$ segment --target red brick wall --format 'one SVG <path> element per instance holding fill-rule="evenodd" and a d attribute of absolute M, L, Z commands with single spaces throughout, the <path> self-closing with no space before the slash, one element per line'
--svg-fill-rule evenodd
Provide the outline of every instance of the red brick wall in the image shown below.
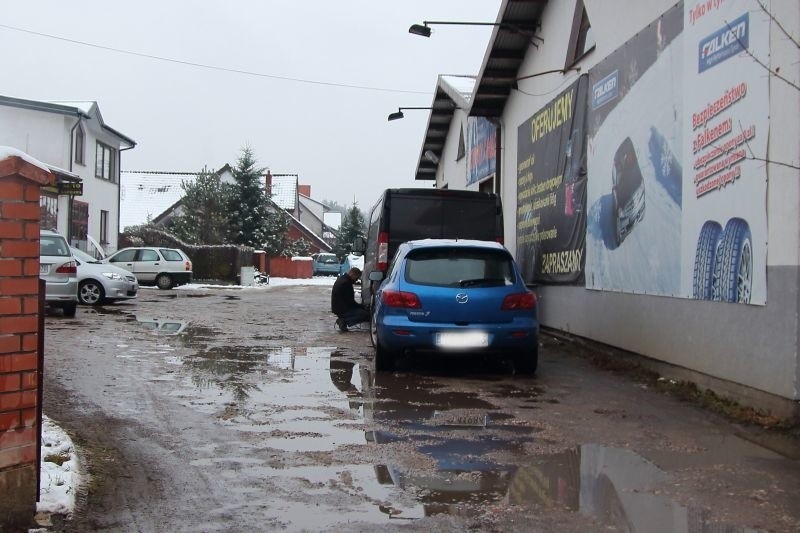
<path fill-rule="evenodd" d="M 52 182 L 52 174 L 17 157 L 0 159 L 0 531 L 3 524 L 29 521 L 35 508 L 38 437 L 38 346 L 39 321 L 38 317 L 39 269 L 39 189 L 41 184 Z"/>

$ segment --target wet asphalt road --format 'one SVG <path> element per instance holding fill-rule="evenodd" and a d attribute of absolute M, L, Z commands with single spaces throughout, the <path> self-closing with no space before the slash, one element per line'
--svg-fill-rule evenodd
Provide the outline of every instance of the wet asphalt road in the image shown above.
<path fill-rule="evenodd" d="M 367 331 L 338 333 L 328 312 L 329 286 L 287 286 L 262 289 L 143 290 L 137 300 L 93 309 L 79 308 L 75 320 L 51 315 L 46 320 L 45 412 L 71 434 L 89 477 L 79 494 L 79 507 L 72 520 L 58 521 L 55 529 L 70 531 L 372 531 L 379 526 L 388 530 L 484 531 L 796 531 L 800 526 L 800 453 L 792 443 L 776 452 L 760 429 L 739 426 L 632 380 L 595 367 L 576 355 L 574 345 L 543 335 L 539 372 L 535 378 L 516 377 L 510 364 L 488 360 L 412 360 L 395 373 L 375 375 L 371 362 L 371 347 Z"/>

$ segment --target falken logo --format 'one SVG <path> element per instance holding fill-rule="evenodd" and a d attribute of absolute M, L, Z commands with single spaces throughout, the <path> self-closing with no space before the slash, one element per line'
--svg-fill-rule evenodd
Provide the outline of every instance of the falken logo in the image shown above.
<path fill-rule="evenodd" d="M 703 72 L 734 56 L 749 47 L 749 14 L 746 13 L 700 41 L 698 48 L 698 74 Z"/>
<path fill-rule="evenodd" d="M 592 109 L 596 109 L 619 96 L 619 89 L 618 78 L 619 71 L 616 70 L 611 73 L 593 85 L 592 90 Z"/>

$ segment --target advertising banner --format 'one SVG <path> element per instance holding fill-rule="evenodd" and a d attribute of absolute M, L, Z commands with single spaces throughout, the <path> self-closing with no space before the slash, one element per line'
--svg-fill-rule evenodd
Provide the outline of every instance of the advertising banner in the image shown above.
<path fill-rule="evenodd" d="M 748 149 L 764 158 L 768 123 L 768 75 L 750 54 L 768 57 L 768 17 L 754 0 L 708 0 L 677 4 L 589 71 L 588 146 L 587 163 L 589 172 L 586 250 L 586 286 L 590 289 L 765 304 L 766 212 L 766 179 L 762 165 L 746 158 Z"/>
<path fill-rule="evenodd" d="M 496 148 L 497 136 L 495 124 L 483 117 L 469 117 L 467 123 L 466 151 L 467 155 L 467 186 L 492 175 L 496 173 Z"/>
<path fill-rule="evenodd" d="M 685 183 L 683 199 L 682 285 L 688 297 L 740 303 L 766 304 L 767 215 L 766 210 L 767 177 L 765 164 L 769 122 L 769 40 L 769 3 L 762 0 L 763 10 L 755 0 L 685 2 L 685 26 L 686 59 L 684 63 L 685 86 L 683 123 Z"/>
<path fill-rule="evenodd" d="M 588 77 L 584 75 L 518 128 L 517 169 L 517 259 L 526 282 L 574 283 L 582 280 L 584 268 L 586 209 L 585 125 Z"/>

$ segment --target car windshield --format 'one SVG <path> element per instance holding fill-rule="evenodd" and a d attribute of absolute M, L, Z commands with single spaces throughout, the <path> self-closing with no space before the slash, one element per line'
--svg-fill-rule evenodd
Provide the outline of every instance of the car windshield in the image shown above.
<path fill-rule="evenodd" d="M 502 251 L 471 248 L 436 248 L 413 251 L 408 255 L 405 267 L 405 278 L 408 282 L 416 284 L 452 287 L 493 286 L 510 285 L 514 283 L 514 274 L 510 256 Z"/>
<path fill-rule="evenodd" d="M 71 248 L 74 257 L 80 261 L 86 263 L 98 263 L 99 261 L 95 258 L 79 249 Z"/>
<path fill-rule="evenodd" d="M 40 256 L 56 256 L 67 257 L 71 255 L 70 250 L 64 238 L 53 235 L 40 235 Z"/>
<path fill-rule="evenodd" d="M 332 254 L 320 254 L 317 258 L 317 262 L 322 263 L 338 263 L 338 260 L 336 255 Z"/>

